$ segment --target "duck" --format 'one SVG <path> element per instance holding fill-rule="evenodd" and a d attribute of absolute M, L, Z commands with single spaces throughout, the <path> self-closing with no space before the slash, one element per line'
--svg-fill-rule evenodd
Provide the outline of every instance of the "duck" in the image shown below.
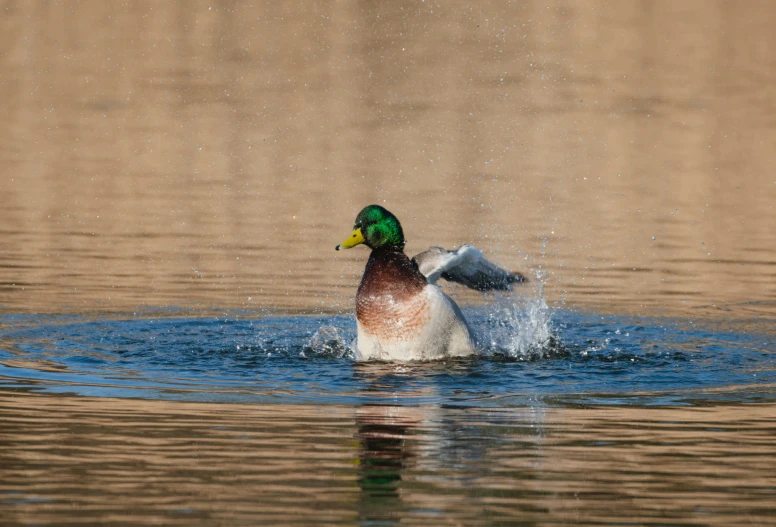
<path fill-rule="evenodd" d="M 436 283 L 440 279 L 458 283 L 479 291 L 511 290 L 514 284 L 525 282 L 526 278 L 521 274 L 505 270 L 486 259 L 481 251 L 470 245 L 464 245 L 453 251 L 434 246 L 410 259 L 404 252 L 406 242 L 401 224 L 396 216 L 380 205 L 369 205 L 362 209 L 356 217 L 352 233 L 334 250 L 349 249 L 363 244 L 371 249 L 355 299 L 357 330 L 355 353 L 356 361 L 428 361 L 476 354 L 477 344 L 475 337 L 460 308 Z"/>

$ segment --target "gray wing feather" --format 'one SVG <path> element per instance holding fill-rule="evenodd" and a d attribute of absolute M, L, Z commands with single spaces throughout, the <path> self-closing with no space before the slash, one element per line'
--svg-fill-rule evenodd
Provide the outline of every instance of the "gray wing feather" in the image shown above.
<path fill-rule="evenodd" d="M 468 245 L 464 245 L 452 252 L 440 247 L 432 247 L 428 250 L 417 255 L 413 259 L 421 273 L 426 277 L 429 283 L 434 284 L 440 277 L 450 281 L 460 283 L 473 289 L 482 291 L 495 290 L 512 290 L 512 284 L 525 282 L 526 278 L 522 275 L 502 269 L 486 259 L 480 250 Z"/>

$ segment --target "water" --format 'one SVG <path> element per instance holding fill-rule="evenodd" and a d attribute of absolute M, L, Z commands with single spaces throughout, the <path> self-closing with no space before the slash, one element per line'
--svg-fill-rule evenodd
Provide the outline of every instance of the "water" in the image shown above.
<path fill-rule="evenodd" d="M 504 301 L 468 312 L 471 323 L 482 339 L 480 352 L 477 358 L 426 364 L 355 364 L 351 346 L 356 334 L 353 316 L 293 316 L 269 315 L 256 318 L 240 312 L 209 318 L 181 318 L 170 312 L 137 314 L 127 317 L 9 315 L 1 318 L 0 374 L 4 387 L 25 388 L 38 392 L 113 397 L 129 397 L 206 402 L 348 405 L 375 404 L 389 394 L 395 404 L 413 406 L 428 404 L 467 407 L 564 406 L 593 404 L 702 406 L 716 403 L 776 402 L 776 340 L 771 321 L 730 321 L 723 326 L 684 320 L 603 316 L 556 310 L 551 319 L 547 307 L 504 308 Z"/>
<path fill-rule="evenodd" d="M 423 364 L 355 364 L 351 348 L 355 335 L 355 320 L 349 316 L 266 316 L 255 318 L 239 312 L 212 318 L 180 318 L 171 313 L 137 314 L 127 318 L 96 318 L 73 316 L 10 315 L 0 318 L 0 375 L 4 387 L 32 389 L 36 392 L 210 402 L 351 405 L 373 404 L 389 393 L 396 405 L 452 405 L 465 407 L 562 406 L 591 404 L 700 406 L 720 402 L 776 402 L 776 335 L 770 321 L 732 321 L 723 326 L 683 320 L 602 316 L 567 312 L 523 311 L 485 306 L 468 314 L 483 343 L 477 358 Z M 530 325 L 541 326 L 532 335 Z"/>
<path fill-rule="evenodd" d="M 0 404 L 4 417 L 0 500 L 6 524 L 88 523 L 205 525 L 218 524 L 354 525 L 525 524 L 653 524 L 772 525 L 774 480 L 772 407 L 719 405 L 671 410 L 615 407 L 581 408 L 463 408 L 427 405 L 420 406 L 232 405 L 138 400 L 1 395 Z"/>
<path fill-rule="evenodd" d="M 741 317 L 776 317 L 776 177 L 776 102 L 769 88 L 776 83 L 771 3 L 761 1 L 745 9 L 702 2 L 657 2 L 655 9 L 632 3 L 494 1 L 479 7 L 457 1 L 445 6 L 314 2 L 314 6 L 261 4 L 110 4 L 91 0 L 72 10 L 61 4 L 11 3 L 0 22 L 0 116 L 0 192 L 6 205 L 0 208 L 0 305 L 18 312 L 133 311 L 139 307 L 337 312 L 349 309 L 365 256 L 360 252 L 336 253 L 331 249 L 347 235 L 357 212 L 368 203 L 382 203 L 401 219 L 412 255 L 437 244 L 451 249 L 470 242 L 501 264 L 529 274 L 544 270 L 546 301 L 613 314 L 724 317 L 729 309 Z"/>
<path fill-rule="evenodd" d="M 774 3 L 562 1 L 408 2 L 81 2 L 0 3 L 0 482 L 0 524 L 233 525 L 774 525 L 776 484 L 776 360 L 776 133 Z M 334 252 L 363 205 L 379 202 L 400 217 L 411 255 L 434 245 L 474 244 L 494 261 L 533 279 L 510 296 L 479 295 L 446 285 L 482 338 L 477 358 L 426 364 L 357 364 L 352 358 L 354 296 L 367 251 Z"/>
<path fill-rule="evenodd" d="M 466 312 L 483 341 L 477 358 L 429 363 L 354 363 L 351 348 L 355 322 L 352 316 L 293 316 L 236 312 L 201 318 L 172 309 L 122 315 L 5 315 L 0 318 L 0 457 L 1 466 L 0 505 L 9 524 L 94 521 L 128 524 L 316 524 L 409 525 L 542 523 L 547 524 L 651 523 L 772 524 L 776 486 L 776 420 L 776 338 L 771 321 L 743 320 L 712 324 L 681 319 L 607 316 L 550 310 L 539 301 L 502 299 Z"/>

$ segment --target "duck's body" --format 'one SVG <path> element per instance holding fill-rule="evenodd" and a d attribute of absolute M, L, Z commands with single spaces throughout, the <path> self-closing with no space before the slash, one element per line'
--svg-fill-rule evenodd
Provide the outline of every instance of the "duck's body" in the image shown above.
<path fill-rule="evenodd" d="M 464 356 L 474 353 L 475 348 L 471 332 L 456 304 L 436 286 L 429 284 L 416 265 L 399 248 L 379 248 L 372 251 L 356 296 L 357 337 L 357 360 L 431 360 L 452 356 Z"/>
<path fill-rule="evenodd" d="M 372 249 L 356 297 L 357 336 L 356 355 L 358 360 L 386 360 L 390 361 L 433 360 L 449 357 L 460 357 L 475 353 L 475 342 L 471 331 L 460 310 L 453 300 L 433 283 L 441 277 L 483 291 L 492 289 L 509 290 L 512 283 L 524 281 L 522 276 L 505 271 L 483 258 L 481 251 L 466 245 L 453 252 L 435 247 L 410 260 L 403 251 L 405 243 L 401 226 L 395 216 L 380 206 L 370 205 L 358 214 L 352 235 L 336 248 L 349 248 L 363 243 Z"/>

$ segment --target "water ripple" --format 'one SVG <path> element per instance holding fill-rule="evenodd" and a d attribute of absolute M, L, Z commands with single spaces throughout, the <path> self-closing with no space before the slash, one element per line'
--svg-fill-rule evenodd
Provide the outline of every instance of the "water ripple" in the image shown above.
<path fill-rule="evenodd" d="M 190 318 L 135 315 L 127 318 L 33 315 L 0 317 L 0 383 L 5 386 L 27 387 L 50 392 L 106 396 L 209 401 L 347 404 L 370 402 L 387 390 L 410 405 L 425 403 L 488 406 L 536 404 L 693 404 L 724 400 L 735 402 L 774 400 L 776 379 L 776 339 L 768 323 L 752 320 L 704 325 L 688 320 L 602 316 L 569 312 L 532 311 L 530 306 L 517 311 L 477 308 L 467 313 L 476 331 L 483 335 L 481 353 L 477 358 L 426 364 L 355 364 L 350 351 L 355 335 L 355 322 L 351 316 L 246 316 L 242 314 L 208 318 Z"/>

